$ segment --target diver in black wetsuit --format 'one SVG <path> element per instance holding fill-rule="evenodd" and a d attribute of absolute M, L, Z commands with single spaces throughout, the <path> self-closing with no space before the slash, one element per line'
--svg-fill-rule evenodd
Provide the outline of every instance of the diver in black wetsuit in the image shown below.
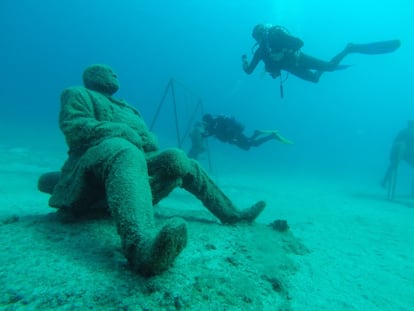
<path fill-rule="evenodd" d="M 202 123 L 197 123 L 191 134 L 192 146 L 188 154 L 191 157 L 197 159 L 198 155 L 206 150 L 202 141 L 207 137 L 213 136 L 222 142 L 232 144 L 244 150 L 248 150 L 252 147 L 257 147 L 270 140 L 277 140 L 285 144 L 292 144 L 292 142 L 280 135 L 278 131 L 274 130 L 255 130 L 252 135 L 248 137 L 244 133 L 244 125 L 242 124 L 234 118 L 221 115 L 217 116 L 213 116 L 210 114 L 205 114 L 202 119 Z"/>
<path fill-rule="evenodd" d="M 354 44 L 350 43 L 338 54 L 329 61 L 324 61 L 306 54 L 300 51 L 304 44 L 302 40 L 289 34 L 286 29 L 280 26 L 270 26 L 259 24 L 253 28 L 252 36 L 256 41 L 257 48 L 250 63 L 249 62 L 246 55 L 242 55 L 243 69 L 248 75 L 252 73 L 260 61 L 264 62 L 266 71 L 274 78 L 280 76 L 282 70 L 286 71 L 304 80 L 317 83 L 323 73 L 348 68 L 348 66 L 340 64 L 344 57 L 351 53 L 374 54 L 381 54 L 393 52 L 400 46 L 400 40 L 394 40 L 377 42 L 366 44 Z"/>

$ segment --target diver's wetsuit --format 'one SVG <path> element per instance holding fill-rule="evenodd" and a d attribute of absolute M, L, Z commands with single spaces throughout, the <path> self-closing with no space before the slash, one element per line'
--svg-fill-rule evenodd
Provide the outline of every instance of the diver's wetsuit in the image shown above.
<path fill-rule="evenodd" d="M 233 118 L 224 116 L 216 116 L 210 120 L 205 123 L 205 129 L 203 135 L 205 137 L 214 136 L 221 141 L 233 144 L 244 150 L 248 150 L 252 147 L 258 146 L 272 139 L 276 139 L 274 135 L 269 135 L 256 139 L 261 134 L 256 130 L 251 137 L 247 137 L 247 136 L 243 134 L 244 126 L 239 122 Z"/>
<path fill-rule="evenodd" d="M 260 61 L 264 62 L 266 71 L 270 73 L 273 78 L 280 76 L 282 70 L 289 72 L 302 79 L 317 83 L 322 73 L 326 71 L 334 71 L 338 69 L 338 63 L 349 53 L 346 49 L 337 55 L 330 61 L 324 61 L 306 54 L 300 51 L 304 44 L 302 40 L 296 37 L 290 35 L 281 27 L 275 26 L 270 28 L 256 50 L 250 63 L 242 69 L 248 74 L 251 74 L 254 70 Z"/>

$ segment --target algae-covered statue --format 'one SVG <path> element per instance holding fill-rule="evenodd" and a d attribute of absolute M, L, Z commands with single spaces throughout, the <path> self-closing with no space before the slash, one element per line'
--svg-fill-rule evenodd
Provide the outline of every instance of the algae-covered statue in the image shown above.
<path fill-rule="evenodd" d="M 184 221 L 172 218 L 161 228 L 155 227 L 153 206 L 168 195 L 176 187 L 182 187 L 199 199 L 207 209 L 223 223 L 252 222 L 264 209 L 265 203 L 260 201 L 248 209 L 242 210 L 237 209 L 230 200 L 209 177 L 196 161 L 190 159 L 178 149 L 159 150 L 155 136 L 149 131 L 140 113 L 124 101 L 119 100 L 111 96 L 119 89 L 119 83 L 116 75 L 111 68 L 105 65 L 93 65 L 85 69 L 83 76 L 84 86 L 68 88 L 62 92 L 59 124 L 69 149 L 68 157 L 60 172 L 48 173 L 41 176 L 38 184 L 39 190 L 52 194 L 48 205 L 79 215 L 86 214 L 97 209 L 108 209 L 115 222 L 122 241 L 122 249 L 132 268 L 141 275 L 149 276 L 158 274 L 167 269 L 186 245 L 187 241 L 187 231 Z"/>
<path fill-rule="evenodd" d="M 381 182 L 382 187 L 388 190 L 388 199 L 394 199 L 396 187 L 397 179 L 397 172 L 401 161 L 405 161 L 409 166 L 414 168 L 414 120 L 408 120 L 406 128 L 399 131 L 394 140 L 390 151 L 389 158 L 389 164 L 387 168 L 383 178 Z M 414 182 L 412 188 L 412 194 L 414 197 Z"/>

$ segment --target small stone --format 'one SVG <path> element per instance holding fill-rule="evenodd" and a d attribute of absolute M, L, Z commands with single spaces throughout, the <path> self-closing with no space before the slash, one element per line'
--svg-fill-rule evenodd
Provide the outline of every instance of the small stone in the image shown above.
<path fill-rule="evenodd" d="M 288 230 L 289 228 L 289 226 L 286 220 L 275 220 L 269 224 L 270 227 L 275 230 L 280 232 L 284 232 Z"/>

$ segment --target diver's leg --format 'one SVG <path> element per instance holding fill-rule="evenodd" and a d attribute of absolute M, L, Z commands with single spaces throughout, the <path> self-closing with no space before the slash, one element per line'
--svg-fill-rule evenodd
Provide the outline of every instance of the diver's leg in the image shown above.
<path fill-rule="evenodd" d="M 114 137 L 101 143 L 95 153 L 89 153 L 87 157 L 96 158 L 95 164 L 91 169 L 93 175 L 105 185 L 106 197 L 110 211 L 115 221 L 122 243 L 124 253 L 134 270 L 143 275 L 151 275 L 158 274 L 169 267 L 186 244 L 187 236 L 185 224 L 180 221 L 173 221 L 167 224 L 159 231 L 155 229 L 151 191 L 148 176 L 146 160 L 143 152 L 125 140 Z"/>
<path fill-rule="evenodd" d="M 333 71 L 337 68 L 335 68 L 338 64 L 331 63 L 333 62 L 331 61 L 327 61 L 316 58 L 307 54 L 301 52 L 298 56 L 297 59 L 297 65 L 300 69 L 301 68 L 320 71 Z"/>
<path fill-rule="evenodd" d="M 288 71 L 298 77 L 304 80 L 312 82 L 317 83 L 324 72 L 329 72 L 334 71 L 340 69 L 344 69 L 348 66 L 340 66 L 339 63 L 348 53 L 348 52 L 344 50 L 333 58 L 331 61 L 325 61 L 311 56 L 301 52 L 296 58 L 296 62 L 283 69 Z"/>
<path fill-rule="evenodd" d="M 350 52 L 348 47 L 350 46 L 348 44 L 347 47 L 339 53 L 332 58 L 329 63 L 331 64 L 333 70 L 337 69 L 336 68 L 340 63 Z"/>
<path fill-rule="evenodd" d="M 284 68 L 284 70 L 285 70 L 301 79 L 311 82 L 316 83 L 318 82 L 323 71 L 313 71 L 309 69 L 303 68 L 296 65 L 297 66 L 292 66 L 288 68 Z"/>
<path fill-rule="evenodd" d="M 256 147 L 262 145 L 262 144 L 271 140 L 277 139 L 276 135 L 274 134 L 270 134 L 263 137 L 254 139 L 253 138 L 250 142 L 250 146 L 252 147 Z"/>
<path fill-rule="evenodd" d="M 151 178 L 151 184 L 153 191 L 154 201 L 157 202 L 167 195 L 173 189 L 178 185 L 188 191 L 198 198 L 208 210 L 224 223 L 234 223 L 242 221 L 252 222 L 261 213 L 265 206 L 264 202 L 260 201 L 248 209 L 242 210 L 238 210 L 231 201 L 211 179 L 196 161 L 190 159 L 181 151 L 177 149 L 170 149 L 155 155 L 148 159 L 148 167 Z"/>
<path fill-rule="evenodd" d="M 246 150 L 246 151 L 250 149 L 251 146 L 250 139 L 245 136 L 244 134 L 240 134 L 237 138 L 237 139 L 231 142 L 233 144 L 237 146 L 241 149 Z"/>

